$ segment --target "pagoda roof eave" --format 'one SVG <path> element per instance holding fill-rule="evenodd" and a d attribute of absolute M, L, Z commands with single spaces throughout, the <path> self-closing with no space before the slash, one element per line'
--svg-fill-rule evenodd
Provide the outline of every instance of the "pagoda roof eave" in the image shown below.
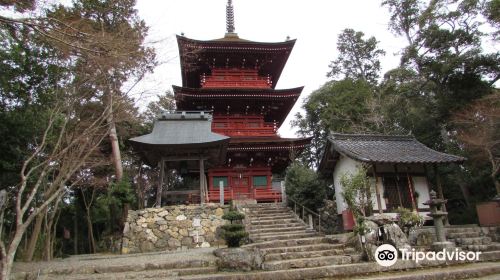
<path fill-rule="evenodd" d="M 258 42 L 245 40 L 241 39 L 237 40 L 228 40 L 220 39 L 204 41 L 191 39 L 186 37 L 177 35 L 177 39 L 181 66 L 181 70 L 182 84 L 186 86 L 196 84 L 200 75 L 204 72 L 209 71 L 208 65 L 201 67 L 200 62 L 202 61 L 200 58 L 207 54 L 216 55 L 226 55 L 230 53 L 241 55 L 247 55 L 251 54 L 256 55 L 260 53 L 259 60 L 264 61 L 269 54 L 275 55 L 273 62 L 265 67 L 264 72 L 271 75 L 273 79 L 273 88 L 275 87 L 285 66 L 296 40 L 289 40 L 281 42 Z"/>
<path fill-rule="evenodd" d="M 279 128 L 281 126 L 299 98 L 302 91 L 303 87 L 276 90 L 272 89 L 255 89 L 239 88 L 235 89 L 221 88 L 212 88 L 208 89 L 200 88 L 188 88 L 173 86 L 177 106 L 179 110 L 213 110 L 216 115 L 222 113 L 226 114 L 228 105 L 232 112 L 245 113 L 246 108 L 251 108 L 255 113 L 262 114 L 261 110 L 265 107 L 264 114 L 266 121 L 272 122 L 276 122 Z"/>
<path fill-rule="evenodd" d="M 276 42 L 262 42 L 254 41 L 238 38 L 237 40 L 233 39 L 227 39 L 227 37 L 223 37 L 218 39 L 208 40 L 199 40 L 193 39 L 180 35 L 176 35 L 177 40 L 179 44 L 183 43 L 192 43 L 196 44 L 214 46 L 224 44 L 222 45 L 226 45 L 230 43 L 240 47 L 243 45 L 248 46 L 252 46 L 271 47 L 286 47 L 293 48 L 293 47 L 297 39 L 292 39 L 284 41 Z M 227 46 L 224 46 L 225 50 Z"/>
<path fill-rule="evenodd" d="M 182 92 L 197 94 L 218 94 L 216 93 L 225 94 L 242 94 L 242 95 L 250 93 L 280 94 L 287 93 L 292 94 L 296 94 L 300 95 L 304 87 L 304 86 L 292 88 L 285 89 L 263 88 L 251 88 L 231 87 L 225 88 L 227 87 L 221 88 L 198 88 L 184 87 L 173 85 L 172 86 L 175 94 Z"/>

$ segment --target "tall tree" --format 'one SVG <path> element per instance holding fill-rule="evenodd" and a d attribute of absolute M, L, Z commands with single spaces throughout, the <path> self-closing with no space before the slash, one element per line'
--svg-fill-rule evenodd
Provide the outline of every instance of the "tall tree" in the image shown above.
<path fill-rule="evenodd" d="M 484 32 L 489 28 L 482 28 L 488 24 L 480 14 L 486 15 L 491 25 L 495 24 L 495 12 L 486 8 L 493 7 L 495 1 L 459 0 L 434 0 L 430 1 L 412 0 L 385 0 L 382 5 L 388 8 L 391 15 L 389 23 L 390 30 L 407 40 L 407 46 L 403 49 L 400 66 L 390 71 L 385 75 L 381 92 L 386 104 L 384 111 L 395 126 L 411 132 L 420 140 L 432 148 L 471 157 L 470 149 L 464 149 L 464 141 L 454 138 L 457 128 L 452 116 L 457 112 L 461 112 L 476 100 L 489 95 L 494 91 L 494 85 L 500 77 L 500 52 L 486 52 L 482 45 L 489 34 Z M 464 199 L 469 206 L 469 201 L 482 198 L 483 193 L 473 193 L 477 189 L 491 189 L 491 180 L 484 180 L 484 162 L 466 163 L 463 168 L 443 167 L 445 195 L 450 198 Z M 454 203 L 448 210 L 452 212 L 464 207 L 462 203 Z M 492 28 L 493 36 L 497 29 Z M 475 188 L 469 188 L 473 183 Z M 470 223 L 474 220 L 463 221 Z"/>
<path fill-rule="evenodd" d="M 375 37 L 371 37 L 365 40 L 363 32 L 352 30 L 354 29 L 344 29 L 341 34 L 339 34 L 337 42 L 337 49 L 339 53 L 337 58 L 331 62 L 329 66 L 332 69 L 327 73 L 327 77 L 351 79 L 360 79 L 371 83 L 376 84 L 379 77 L 381 67 L 379 58 L 385 54 L 385 51 L 377 47 L 378 42 Z"/>
<path fill-rule="evenodd" d="M 326 83 L 320 88 L 312 93 L 305 101 L 302 107 L 305 112 L 305 116 L 301 113 L 296 114 L 296 118 L 291 124 L 298 128 L 298 134 L 302 136 L 313 136 L 311 145 L 305 149 L 301 156 L 304 162 L 313 167 L 318 166 L 326 139 L 330 132 L 362 132 L 387 131 L 389 126 L 381 114 L 381 102 L 377 84 L 380 70 L 380 57 L 386 53 L 378 47 L 378 42 L 375 37 L 364 39 L 364 33 L 355 31 L 351 29 L 345 29 L 338 37 L 337 49 L 338 53 L 337 59 L 333 60 L 330 65 L 331 71 L 326 75 L 335 79 Z"/>
<path fill-rule="evenodd" d="M 100 146 L 105 136 L 113 135 L 113 126 L 118 127 L 116 120 L 122 111 L 130 110 L 130 101 L 121 89 L 125 80 L 132 77 L 139 78 L 154 65 L 154 52 L 142 45 L 147 29 L 134 10 L 134 0 L 97 1 L 75 1 L 72 6 L 39 7 L 35 1 L 5 2 L 1 6 L 15 6 L 20 12 L 28 8 L 39 8 L 36 13 L 13 15 L 9 12 L 0 14 L 0 34 L 11 38 L 15 43 L 0 45 L 0 51 L 13 60 L 17 54 L 24 66 L 17 74 L 15 64 L 6 63 L 2 65 L 14 79 L 2 79 L 2 118 L 26 120 L 32 119 L 35 127 L 22 142 L 15 143 L 23 153 L 16 152 L 16 146 L 9 147 L 18 159 L 17 164 L 2 164 L 21 175 L 10 177 L 7 186 L 14 198 L 12 207 L 6 209 L 14 218 L 9 220 L 13 225 L 11 233 L 1 237 L 2 279 L 7 279 L 18 247 L 24 234 L 37 216 L 47 209 L 54 209 L 62 194 L 79 180 L 76 172 L 92 170 L 96 164 L 101 164 Z M 69 73 L 61 79 L 55 73 L 57 69 L 51 65 L 57 66 Z M 53 57 L 36 55 L 45 49 L 53 50 Z M 26 110 L 24 104 L 40 104 L 42 110 L 36 111 L 33 105 Z M 48 101 L 40 102 L 44 96 L 49 96 Z M 29 126 L 20 126 L 18 130 L 29 129 Z M 32 3 L 32 6 L 20 6 L 25 3 Z M 28 46 L 20 46 L 16 39 Z M 36 61 L 31 66 L 29 59 Z M 114 150 L 118 147 L 115 141 Z"/>
<path fill-rule="evenodd" d="M 490 177 L 496 188 L 497 195 L 500 199 L 500 107 L 500 92 L 497 91 L 496 93 L 477 100 L 465 108 L 461 111 L 455 113 L 452 120 L 456 127 L 457 137 L 461 143 L 465 144 L 465 148 L 469 150 L 473 160 L 482 160 L 490 163 Z"/>

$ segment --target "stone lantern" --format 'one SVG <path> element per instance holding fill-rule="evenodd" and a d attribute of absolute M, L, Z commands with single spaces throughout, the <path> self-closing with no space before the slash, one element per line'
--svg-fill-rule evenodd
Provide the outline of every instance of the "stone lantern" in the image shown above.
<path fill-rule="evenodd" d="M 437 198 L 437 193 L 433 190 L 431 190 L 430 195 L 430 199 L 423 204 L 430 206 L 430 212 L 429 216 L 433 218 L 434 222 L 434 225 L 436 233 L 436 240 L 431 246 L 432 250 L 436 251 L 440 251 L 444 249 L 451 249 L 455 248 L 455 244 L 446 240 L 444 224 L 444 220 L 448 214 L 447 212 L 443 211 L 444 204 L 448 201 L 445 199 L 441 199 Z"/>

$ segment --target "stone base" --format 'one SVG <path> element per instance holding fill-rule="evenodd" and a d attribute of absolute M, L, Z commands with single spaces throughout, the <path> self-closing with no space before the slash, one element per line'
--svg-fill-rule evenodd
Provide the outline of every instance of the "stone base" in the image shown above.
<path fill-rule="evenodd" d="M 455 243 L 453 242 L 446 241 L 444 242 L 434 242 L 431 246 L 431 250 L 436 251 L 449 250 L 454 250 L 455 248 Z"/>

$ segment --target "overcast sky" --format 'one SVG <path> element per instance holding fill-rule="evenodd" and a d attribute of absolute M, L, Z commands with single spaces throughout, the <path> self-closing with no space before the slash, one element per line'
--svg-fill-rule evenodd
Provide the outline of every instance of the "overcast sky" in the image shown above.
<path fill-rule="evenodd" d="M 402 38 L 397 38 L 387 30 L 389 16 L 386 8 L 380 6 L 381 1 L 369 0 L 313 0 L 309 1 L 287 0 L 233 0 L 236 32 L 242 38 L 255 41 L 270 42 L 284 41 L 288 35 L 297 41 L 277 85 L 277 89 L 305 86 L 300 98 L 279 131 L 282 137 L 291 137 L 295 136 L 289 124 L 303 103 L 303 99 L 327 81 L 328 63 L 336 57 L 336 38 L 345 27 L 364 32 L 368 36 L 375 36 L 380 42 L 379 46 L 388 53 L 382 60 L 383 72 L 397 66 L 399 59 L 398 53 L 405 44 Z M 183 33 L 189 38 L 201 40 L 209 40 L 223 37 L 225 33 L 225 7 L 228 0 L 170 0 L 166 1 L 138 0 L 137 7 L 140 17 L 145 20 L 150 29 L 147 43 L 155 47 L 161 65 L 156 68 L 153 74 L 149 76 L 135 88 L 136 92 L 145 92 L 139 100 L 138 106 L 142 106 L 156 95 L 171 89 L 171 85 L 181 85 L 180 65 L 175 35 Z"/>

